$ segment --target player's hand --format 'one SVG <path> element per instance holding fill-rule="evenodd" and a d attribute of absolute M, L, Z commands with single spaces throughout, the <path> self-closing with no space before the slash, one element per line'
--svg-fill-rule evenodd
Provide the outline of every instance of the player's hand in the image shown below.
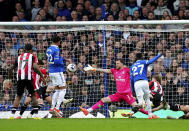
<path fill-rule="evenodd" d="M 3 89 L 7 90 L 12 89 L 13 85 L 12 81 L 9 79 L 7 79 L 3 81 Z"/>
<path fill-rule="evenodd" d="M 96 68 L 94 68 L 90 65 L 88 64 L 85 68 L 84 66 L 84 71 L 96 71 Z"/>
<path fill-rule="evenodd" d="M 46 85 L 47 83 L 45 78 L 42 78 L 43 84 Z"/>

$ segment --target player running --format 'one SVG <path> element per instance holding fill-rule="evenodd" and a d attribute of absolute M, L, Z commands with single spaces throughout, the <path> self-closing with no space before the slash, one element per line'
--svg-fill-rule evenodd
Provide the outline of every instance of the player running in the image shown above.
<path fill-rule="evenodd" d="M 150 95 L 149 87 L 147 75 L 147 67 L 154 62 L 163 55 L 161 54 L 160 54 L 148 61 L 149 60 L 141 60 L 142 58 L 142 53 L 137 53 L 136 56 L 136 62 L 132 65 L 130 69 L 131 77 L 131 83 L 132 89 L 134 89 L 136 93 L 136 96 L 138 100 L 139 105 L 142 107 L 144 107 L 144 104 L 146 101 L 147 107 L 147 108 L 149 119 L 152 119 L 154 115 L 152 114 L 151 103 L 149 95 Z M 145 100 L 145 102 L 143 101 Z"/>
<path fill-rule="evenodd" d="M 134 112 L 137 112 L 139 108 L 135 100 L 132 95 L 132 92 L 130 86 L 130 72 L 128 67 L 127 69 L 124 65 L 124 63 L 121 59 L 117 59 L 119 60 L 116 60 L 116 68 L 108 69 L 106 69 L 94 68 L 89 65 L 83 69 L 86 71 L 97 71 L 110 74 L 113 74 L 115 79 L 117 88 L 117 92 L 116 93 L 109 96 L 103 98 L 98 102 L 90 108 L 88 109 L 84 109 L 86 108 L 79 107 L 82 112 L 86 115 L 87 115 L 94 110 L 95 110 L 103 106 L 105 104 L 103 103 L 115 102 L 119 102 L 123 100 L 127 102 L 128 104 L 132 106 Z M 143 109 L 141 109 L 139 110 L 145 114 L 148 114 L 148 112 Z"/>
<path fill-rule="evenodd" d="M 62 117 L 62 113 L 59 109 L 62 102 L 67 103 L 71 101 L 73 99 L 69 99 L 67 100 L 64 98 L 66 93 L 66 83 L 63 72 L 64 64 L 63 60 L 64 60 L 61 54 L 60 50 L 58 46 L 60 45 L 61 39 L 60 37 L 56 36 L 55 35 L 52 39 L 52 43 L 53 42 L 49 48 L 47 49 L 46 53 L 47 59 L 48 57 L 49 69 L 49 74 L 51 82 L 51 84 L 50 85 L 55 87 L 55 91 L 52 97 L 52 104 L 50 109 L 49 112 L 53 114 L 54 113 L 60 117 Z"/>

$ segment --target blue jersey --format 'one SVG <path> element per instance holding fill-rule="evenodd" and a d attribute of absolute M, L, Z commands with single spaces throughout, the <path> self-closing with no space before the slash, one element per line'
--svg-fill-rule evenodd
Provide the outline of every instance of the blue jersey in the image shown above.
<path fill-rule="evenodd" d="M 131 67 L 130 69 L 131 85 L 133 92 L 134 90 L 134 83 L 139 80 L 148 80 L 147 75 L 147 71 L 148 65 L 152 64 L 154 62 L 159 58 L 161 57 L 161 54 L 156 56 L 155 57 L 148 61 L 149 60 L 139 60 L 134 63 Z"/>
<path fill-rule="evenodd" d="M 61 56 L 60 50 L 58 46 L 54 45 L 52 45 L 47 49 L 46 54 L 48 60 L 49 66 L 49 73 L 51 73 L 64 72 L 65 70 L 64 66 L 64 62 L 63 62 L 64 60 Z"/>

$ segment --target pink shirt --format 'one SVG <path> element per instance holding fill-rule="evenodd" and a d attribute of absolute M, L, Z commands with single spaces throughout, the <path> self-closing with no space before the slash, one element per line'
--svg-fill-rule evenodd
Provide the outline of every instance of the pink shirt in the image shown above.
<path fill-rule="evenodd" d="M 112 74 L 113 73 L 115 81 L 116 81 L 117 91 L 117 92 L 121 94 L 126 93 L 131 93 L 130 82 L 130 69 L 125 67 L 121 68 L 123 69 L 118 70 L 114 68 L 111 69 Z"/>

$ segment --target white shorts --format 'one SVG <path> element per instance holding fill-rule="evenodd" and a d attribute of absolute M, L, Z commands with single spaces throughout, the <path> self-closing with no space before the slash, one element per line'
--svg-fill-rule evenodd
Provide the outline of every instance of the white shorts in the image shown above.
<path fill-rule="evenodd" d="M 63 72 L 58 72 L 56 73 L 49 73 L 50 81 L 51 81 L 50 84 L 52 86 L 60 86 L 58 87 L 66 86 L 66 82 Z"/>
<path fill-rule="evenodd" d="M 138 80 L 140 81 L 136 81 L 134 84 L 134 86 L 137 98 L 141 98 L 142 96 L 142 99 L 145 95 L 146 96 L 150 94 L 149 85 L 148 81 L 146 80 Z"/>

